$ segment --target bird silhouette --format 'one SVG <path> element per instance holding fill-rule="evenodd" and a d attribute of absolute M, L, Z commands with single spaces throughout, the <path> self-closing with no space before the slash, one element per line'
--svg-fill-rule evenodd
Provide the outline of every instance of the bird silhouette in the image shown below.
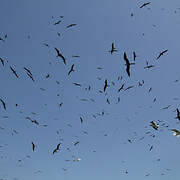
<path fill-rule="evenodd" d="M 6 110 L 6 106 L 5 102 L 1 99 L 0 100 L 3 106 L 4 110 Z"/>
<path fill-rule="evenodd" d="M 133 53 L 133 58 L 135 62 L 137 56 L 136 55 L 135 50 Z"/>
<path fill-rule="evenodd" d="M 57 53 L 57 57 L 61 57 L 65 65 L 66 65 L 66 59 L 65 58 L 56 47 L 55 49 Z"/>
<path fill-rule="evenodd" d="M 160 53 L 157 58 L 158 59 L 165 53 L 168 51 L 167 49 L 161 52 Z"/>
<path fill-rule="evenodd" d="M 112 54 L 114 53 L 112 52 L 117 52 L 116 48 L 114 47 L 114 43 L 112 43 L 112 46 L 110 51 L 108 51 Z"/>
<path fill-rule="evenodd" d="M 143 4 L 139 7 L 142 8 L 143 8 L 143 7 L 148 5 L 149 4 L 151 3 L 149 2 L 147 2 Z"/>
<path fill-rule="evenodd" d="M 0 60 L 3 66 L 4 66 L 4 61 L 1 57 Z"/>
<path fill-rule="evenodd" d="M 62 21 L 60 20 L 56 22 L 55 21 L 54 25 L 57 25 Z"/>
<path fill-rule="evenodd" d="M 55 153 L 60 149 L 60 144 L 62 143 L 59 143 L 53 151 L 53 155 Z"/>
<path fill-rule="evenodd" d="M 73 67 L 74 69 L 74 63 L 71 67 L 71 68 L 68 73 L 69 76 L 71 72 L 75 72 L 74 71 Z"/>
<path fill-rule="evenodd" d="M 32 142 L 31 141 L 32 147 L 33 152 L 35 149 L 35 144 Z"/>
<path fill-rule="evenodd" d="M 158 130 L 158 126 L 159 127 L 154 121 L 149 122 L 151 123 L 150 127 L 151 126 L 156 130 Z"/>
<path fill-rule="evenodd" d="M 107 79 L 105 79 L 104 90 L 105 93 L 107 87 L 108 87 L 107 83 Z"/>
<path fill-rule="evenodd" d="M 19 78 L 19 77 L 14 69 L 10 66 L 11 71 L 12 71 L 17 78 Z"/>
<path fill-rule="evenodd" d="M 78 25 L 76 24 L 71 24 L 67 26 L 65 27 L 68 28 Z"/>
<path fill-rule="evenodd" d="M 176 109 L 177 113 L 177 117 L 174 117 L 180 121 L 180 112 L 178 108 Z"/>
<path fill-rule="evenodd" d="M 179 137 L 180 135 L 180 131 L 176 129 L 171 129 L 171 131 L 172 131 L 174 136 Z"/>

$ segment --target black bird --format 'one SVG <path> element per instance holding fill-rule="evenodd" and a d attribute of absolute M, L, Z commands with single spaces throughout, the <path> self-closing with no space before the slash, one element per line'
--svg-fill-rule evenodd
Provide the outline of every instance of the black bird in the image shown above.
<path fill-rule="evenodd" d="M 8 35 L 6 33 L 4 37 L 6 39 Z"/>
<path fill-rule="evenodd" d="M 79 86 L 81 87 L 82 85 L 78 83 L 73 83 L 74 85 Z"/>
<path fill-rule="evenodd" d="M 65 27 L 68 28 L 78 25 L 76 24 L 71 24 L 67 26 Z"/>
<path fill-rule="evenodd" d="M 39 124 L 40 123 L 35 120 L 31 120 L 31 122 L 36 124 L 39 125 Z"/>
<path fill-rule="evenodd" d="M 31 78 L 33 82 L 35 81 L 32 75 L 28 73 L 26 74 Z"/>
<path fill-rule="evenodd" d="M 17 78 L 19 78 L 19 77 L 14 69 L 10 66 L 11 71 L 14 73 Z"/>
<path fill-rule="evenodd" d="M 135 86 L 130 86 L 125 89 L 123 90 L 125 91 L 134 87 Z"/>
<path fill-rule="evenodd" d="M 4 66 L 4 61 L 1 57 L 0 60 L 3 66 Z"/>
<path fill-rule="evenodd" d="M 57 25 L 62 21 L 60 20 L 56 22 L 55 21 L 54 25 Z"/>
<path fill-rule="evenodd" d="M 149 2 L 143 4 L 139 7 L 142 8 L 147 5 L 151 3 Z"/>
<path fill-rule="evenodd" d="M 110 104 L 110 102 L 108 98 L 107 98 L 106 102 L 109 104 Z"/>
<path fill-rule="evenodd" d="M 79 58 L 81 56 L 77 55 L 72 55 L 72 57 Z"/>
<path fill-rule="evenodd" d="M 0 41 L 3 41 L 4 43 L 4 38 L 3 40 L 0 36 Z"/>
<path fill-rule="evenodd" d="M 107 83 L 107 79 L 106 78 L 104 88 L 104 92 L 105 92 L 107 87 L 108 87 Z"/>
<path fill-rule="evenodd" d="M 114 47 L 114 43 L 112 43 L 112 46 L 110 51 L 108 51 L 112 54 L 114 53 L 112 52 L 117 52 L 116 48 Z"/>
<path fill-rule="evenodd" d="M 74 71 L 73 67 L 74 69 L 74 63 L 71 67 L 70 71 L 68 73 L 69 76 L 71 72 L 75 72 Z"/>
<path fill-rule="evenodd" d="M 178 108 L 175 110 L 177 111 L 177 115 L 176 120 L 177 118 L 180 122 L 180 112 Z"/>
<path fill-rule="evenodd" d="M 158 59 L 165 53 L 168 51 L 167 49 L 161 52 L 160 53 L 158 57 L 156 58 Z"/>
<path fill-rule="evenodd" d="M 32 141 L 31 145 L 32 143 L 32 149 L 34 152 L 35 149 L 35 145 Z"/>
<path fill-rule="evenodd" d="M 123 85 L 118 89 L 118 93 L 119 92 L 123 89 L 125 84 L 121 84 Z"/>
<path fill-rule="evenodd" d="M 150 127 L 151 126 L 156 130 L 158 130 L 158 126 L 159 128 L 158 124 L 157 124 L 153 121 L 149 122 L 151 123 Z"/>
<path fill-rule="evenodd" d="M 29 73 L 31 75 L 33 74 L 31 72 L 28 68 L 24 67 L 24 70 L 26 70 L 28 74 Z"/>
<path fill-rule="evenodd" d="M 61 57 L 65 65 L 66 65 L 66 59 L 65 58 L 56 47 L 55 49 L 57 53 L 57 57 Z"/>
<path fill-rule="evenodd" d="M 1 99 L 0 100 L 2 104 L 4 109 L 6 110 L 6 106 L 5 102 Z"/>
<path fill-rule="evenodd" d="M 80 122 L 83 123 L 83 119 L 84 118 L 80 117 Z"/>
<path fill-rule="evenodd" d="M 133 52 L 133 58 L 135 62 L 136 57 L 137 57 L 135 52 Z"/>
<path fill-rule="evenodd" d="M 134 65 L 136 63 L 130 63 L 127 57 L 126 52 L 124 52 L 124 59 L 126 63 L 125 66 L 126 64 L 126 71 L 129 77 L 130 77 L 130 65 Z"/>
<path fill-rule="evenodd" d="M 60 142 L 54 150 L 53 149 L 53 154 L 57 152 L 60 148 L 60 144 L 61 144 Z"/>
<path fill-rule="evenodd" d="M 74 143 L 74 147 L 75 146 L 81 142 L 78 141 Z"/>

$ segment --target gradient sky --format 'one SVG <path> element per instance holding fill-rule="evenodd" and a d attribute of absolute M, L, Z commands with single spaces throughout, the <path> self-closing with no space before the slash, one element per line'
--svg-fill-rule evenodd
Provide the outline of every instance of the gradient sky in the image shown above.
<path fill-rule="evenodd" d="M 69 180 L 73 179 L 84 180 L 98 179 L 149 180 L 179 180 L 180 174 L 179 169 L 180 155 L 179 157 L 180 139 L 174 136 L 170 129 L 174 128 L 180 130 L 180 126 L 176 118 L 176 108 L 179 108 L 179 91 L 180 65 L 179 58 L 180 4 L 178 0 L 171 1 L 151 0 L 149 5 L 139 8 L 145 1 L 115 0 L 93 0 L 89 1 L 81 0 L 72 1 L 66 0 L 40 0 L 36 1 L 14 0 L 0 0 L 0 17 L 1 21 L 0 36 L 4 41 L 0 41 L 0 57 L 4 59 L 5 67 L 0 62 L 0 97 L 6 104 L 6 110 L 3 109 L 2 103 L 0 103 L 0 179 L 15 180 L 30 180 L 34 179 L 41 180 Z M 131 78 L 127 75 L 123 53 L 126 52 L 128 58 L 133 63 L 133 50 L 137 55 L 135 65 L 131 67 Z M 58 48 L 68 63 L 64 65 L 62 59 L 58 57 L 54 47 Z M 34 82 L 26 75 L 25 66 L 33 73 Z M 135 86 L 130 90 L 118 92 L 119 87 L 125 82 L 124 88 Z M 109 51 L 113 41 L 118 51 L 111 55 Z M 151 121 L 158 123 L 160 128 L 156 131 L 150 126 Z M 105 78 L 109 86 L 106 91 L 100 94 L 99 90 L 103 91 Z M 149 69 L 144 69 L 147 61 L 156 67 Z M 60 149 L 56 154 L 52 153 L 58 143 L 61 143 Z M 10 71 L 10 66 L 16 70 L 19 79 Z M 167 49 L 169 50 L 157 60 L 159 53 Z M 74 71 L 68 76 L 68 72 L 74 63 Z M 27 117 L 38 121 L 39 125 L 32 123 Z M 32 140 L 36 146 L 35 151 L 32 151 Z M 70 24 L 78 24 L 70 28 L 65 28 Z M 72 83 L 81 83 L 81 87 L 76 86 Z M 80 162 L 72 161 L 77 158 L 81 158 Z M 143 87 L 137 85 L 144 80 Z M 54 25 L 58 20 L 62 20 L 58 25 Z M 170 104 L 169 109 L 162 109 Z M 45 47 L 44 43 L 48 43 L 49 47 Z M 71 57 L 78 54 L 79 58 Z M 116 104 L 119 96 L 121 101 Z M 108 97 L 110 104 L 105 101 Z M 84 121 L 80 123 L 80 116 Z M 90 91 L 85 89 L 91 86 Z M 7 39 L 3 38 L 7 33 Z M 152 92 L 148 91 L 152 86 Z M 150 152 L 150 146 L 154 147 Z M 81 142 L 74 146 L 77 141 Z M 58 105 L 63 102 L 62 107 Z M 122 76 L 122 80 L 117 79 Z M 46 78 L 47 73 L 50 77 Z"/>

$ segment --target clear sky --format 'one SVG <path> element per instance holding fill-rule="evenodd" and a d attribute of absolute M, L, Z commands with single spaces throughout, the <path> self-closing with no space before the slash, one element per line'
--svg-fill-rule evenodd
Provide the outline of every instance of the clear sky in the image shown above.
<path fill-rule="evenodd" d="M 97 179 L 150 180 L 179 180 L 180 175 L 179 166 L 180 158 L 179 154 L 180 144 L 180 138 L 173 136 L 171 129 L 180 130 L 180 126 L 178 121 L 176 111 L 179 106 L 180 95 L 179 91 L 180 85 L 179 39 L 180 25 L 180 2 L 176 0 L 172 1 L 155 0 L 147 1 L 151 3 L 141 8 L 139 7 L 146 1 L 119 0 L 78 0 L 74 1 L 64 0 L 30 0 L 0 0 L 0 17 L 1 21 L 0 34 L 0 56 L 3 60 L 0 64 L 0 98 L 6 103 L 6 111 L 0 101 L 0 179 L 6 180 L 60 180 L 85 180 Z M 131 64 L 134 61 L 135 65 L 130 65 L 130 77 L 128 77 L 123 56 L 125 51 Z M 61 57 L 57 57 L 55 46 L 66 59 L 66 66 Z M 149 125 L 151 121 L 158 125 L 158 131 Z M 117 51 L 110 54 L 112 42 Z M 158 55 L 165 50 L 169 50 L 158 59 Z M 149 65 L 155 66 L 145 70 L 147 60 Z M 74 63 L 74 72 L 68 73 Z M 15 70 L 19 78 L 11 71 L 10 67 Z M 105 80 L 107 80 L 108 87 L 104 90 Z M 53 153 L 60 142 L 60 149 Z M 30 70 L 29 77 L 24 67 Z M 118 90 L 124 83 L 124 87 L 119 93 Z M 133 60 L 133 52 L 138 56 Z M 35 145 L 35 150 L 32 149 L 32 141 Z M 77 25 L 67 28 L 69 24 Z M 73 83 L 78 83 L 82 86 L 77 86 Z M 80 116 L 83 120 L 81 123 Z"/>

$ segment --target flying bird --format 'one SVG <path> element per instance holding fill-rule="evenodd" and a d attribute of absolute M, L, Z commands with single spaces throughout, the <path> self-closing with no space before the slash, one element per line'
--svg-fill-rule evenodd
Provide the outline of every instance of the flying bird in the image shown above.
<path fill-rule="evenodd" d="M 74 69 L 74 63 L 71 67 L 71 68 L 68 73 L 69 76 L 71 72 L 75 72 L 74 71 L 73 67 Z"/>
<path fill-rule="evenodd" d="M 2 104 L 4 109 L 6 110 L 6 106 L 5 102 L 1 99 L 0 100 Z"/>
<path fill-rule="evenodd" d="M 171 131 L 172 131 L 174 136 L 179 137 L 180 135 L 180 131 L 176 129 L 171 129 Z"/>
<path fill-rule="evenodd" d="M 114 43 L 112 43 L 112 46 L 110 51 L 108 51 L 112 54 L 114 53 L 112 52 L 117 52 L 116 48 L 114 47 Z"/>
<path fill-rule="evenodd" d="M 61 144 L 60 142 L 54 150 L 53 149 L 53 154 L 57 152 L 60 148 L 60 144 Z"/>
<path fill-rule="evenodd" d="M 82 85 L 78 83 L 73 83 L 74 85 L 79 86 L 81 87 Z"/>
<path fill-rule="evenodd" d="M 161 52 L 160 53 L 157 58 L 158 59 L 165 53 L 168 51 L 167 49 Z"/>
<path fill-rule="evenodd" d="M 12 71 L 17 78 L 19 78 L 19 77 L 14 69 L 10 66 L 11 71 Z"/>
<path fill-rule="evenodd" d="M 178 108 L 175 110 L 177 111 L 177 115 L 176 120 L 177 118 L 180 122 L 180 112 Z"/>
<path fill-rule="evenodd" d="M 29 73 L 31 75 L 33 74 L 31 72 L 28 68 L 24 67 L 24 70 L 26 70 L 28 74 Z"/>
<path fill-rule="evenodd" d="M 32 141 L 31 145 L 32 143 L 32 149 L 34 152 L 35 149 L 35 145 Z"/>
<path fill-rule="evenodd" d="M 78 25 L 76 24 L 71 24 L 67 26 L 65 27 L 68 28 Z"/>
<path fill-rule="evenodd" d="M 143 4 L 139 7 L 142 8 L 143 8 L 143 7 L 148 5 L 149 4 L 151 3 L 149 2 L 147 2 Z"/>
<path fill-rule="evenodd" d="M 149 122 L 151 123 L 150 127 L 151 126 L 156 130 L 158 130 L 158 126 L 159 128 L 158 124 L 157 124 L 153 121 Z"/>
<path fill-rule="evenodd" d="M 54 25 L 57 25 L 62 21 L 60 20 L 56 22 L 55 21 Z"/>
<path fill-rule="evenodd" d="M 74 147 L 75 146 L 81 142 L 78 141 L 74 143 Z"/>
<path fill-rule="evenodd" d="M 104 92 L 105 92 L 107 87 L 108 87 L 107 83 L 107 79 L 105 79 Z"/>
<path fill-rule="evenodd" d="M 0 60 L 3 66 L 4 66 L 4 61 L 1 57 Z"/>
<path fill-rule="evenodd" d="M 66 59 L 65 58 L 56 47 L 55 49 L 57 53 L 57 57 L 61 57 L 65 65 L 66 65 Z"/>
<path fill-rule="evenodd" d="M 136 63 L 130 63 L 127 57 L 126 52 L 124 52 L 124 59 L 126 63 L 125 66 L 126 64 L 126 71 L 129 77 L 130 77 L 130 65 L 134 65 Z"/>
<path fill-rule="evenodd" d="M 136 56 L 137 58 L 135 51 L 133 53 L 133 58 L 135 62 Z"/>
<path fill-rule="evenodd" d="M 118 93 L 119 92 L 123 89 L 125 84 L 121 84 L 123 85 L 118 89 Z"/>

